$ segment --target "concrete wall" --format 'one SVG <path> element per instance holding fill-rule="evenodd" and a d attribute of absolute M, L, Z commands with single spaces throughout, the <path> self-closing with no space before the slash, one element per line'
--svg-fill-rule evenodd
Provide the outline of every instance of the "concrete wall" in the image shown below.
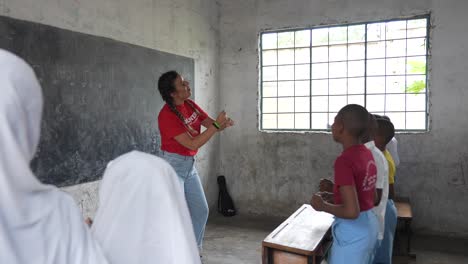
<path fill-rule="evenodd" d="M 218 84 L 218 74 L 219 6 L 213 0 L 136 0 L 132 1 L 120 0 L 0 0 L 0 15 L 41 23 L 57 27 L 104 37 L 189 57 L 195 58 L 195 80 L 191 80 L 196 90 L 196 100 L 210 115 L 215 115 L 219 109 L 218 104 L 219 93 Z M 219 139 L 215 138 L 203 148 L 198 156 L 198 167 L 210 205 L 214 205 L 217 197 L 217 187 L 215 179 L 219 162 Z M 65 188 L 69 192 L 76 198 L 86 215 L 93 215 L 97 204 L 97 182 Z M 155 123 L 157 119 L 157 113 L 155 113 Z"/>
<path fill-rule="evenodd" d="M 258 131 L 258 33 L 265 29 L 291 28 L 327 24 L 370 21 L 395 18 L 431 12 L 433 25 L 430 76 L 430 113 L 431 125 L 430 132 L 422 134 L 405 134 L 397 135 L 402 163 L 398 169 L 396 189 L 399 195 L 410 196 L 415 216 L 414 227 L 422 232 L 430 232 L 468 236 L 468 145 L 466 141 L 468 122 L 468 107 L 466 103 L 468 96 L 468 37 L 466 33 L 468 2 L 461 0 L 306 0 L 253 0 L 231 1 L 221 1 L 220 40 L 220 73 L 221 103 L 237 122 L 237 126 L 221 136 L 221 172 L 226 175 L 231 194 L 241 213 L 276 215 L 287 215 L 294 211 L 300 204 L 308 202 L 320 178 L 332 176 L 333 161 L 340 152 L 340 148 L 328 134 L 266 133 Z"/>

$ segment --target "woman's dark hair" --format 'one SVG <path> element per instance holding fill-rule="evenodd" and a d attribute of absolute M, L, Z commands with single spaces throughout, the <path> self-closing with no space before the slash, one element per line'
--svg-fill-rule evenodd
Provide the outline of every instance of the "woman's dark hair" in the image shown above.
<path fill-rule="evenodd" d="M 160 93 L 162 98 L 167 104 L 171 110 L 180 120 L 193 136 L 199 133 L 188 124 L 186 124 L 185 119 L 181 113 L 177 109 L 174 103 L 174 100 L 171 94 L 176 91 L 175 82 L 180 73 L 173 70 L 165 73 L 160 76 L 158 80 L 158 89 Z M 192 103 L 188 99 L 187 101 L 188 105 L 199 115 L 201 114 Z"/>
<path fill-rule="evenodd" d="M 172 96 L 170 95 L 176 90 L 175 85 L 175 81 L 179 75 L 176 71 L 168 71 L 160 76 L 158 82 L 158 89 L 160 93 L 163 100 L 170 106 L 174 105 Z"/>

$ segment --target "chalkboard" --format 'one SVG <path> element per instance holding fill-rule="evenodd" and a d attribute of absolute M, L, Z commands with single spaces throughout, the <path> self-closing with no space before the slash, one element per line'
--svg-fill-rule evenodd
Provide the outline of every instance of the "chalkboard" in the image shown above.
<path fill-rule="evenodd" d="M 169 70 L 176 70 L 190 81 L 194 79 L 194 63 L 192 59 L 121 42 L 106 38 L 79 33 L 40 24 L 0 16 L 0 48 L 11 51 L 26 60 L 34 69 L 42 86 L 44 97 L 44 110 L 40 144 L 36 156 L 31 165 L 33 170 L 41 181 L 59 186 L 66 186 L 100 179 L 107 163 L 119 155 L 134 149 L 151 153 L 157 153 L 159 149 L 159 133 L 157 125 L 157 115 L 163 104 L 157 88 L 157 80 L 160 75 Z"/>

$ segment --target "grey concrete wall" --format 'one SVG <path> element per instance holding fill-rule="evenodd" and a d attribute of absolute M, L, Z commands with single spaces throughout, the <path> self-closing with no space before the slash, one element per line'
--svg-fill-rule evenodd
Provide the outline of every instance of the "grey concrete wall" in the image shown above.
<path fill-rule="evenodd" d="M 191 80 L 196 90 L 196 100 L 210 115 L 215 115 L 219 109 L 218 103 L 219 93 L 218 85 L 219 19 L 219 7 L 215 1 L 209 0 L 136 0 L 132 1 L 120 0 L 0 0 L 0 15 L 41 23 L 57 27 L 99 36 L 107 37 L 121 41 L 189 57 L 195 58 L 195 80 Z M 219 139 L 216 138 L 203 147 L 198 157 L 198 167 L 210 206 L 214 205 L 217 198 L 217 187 L 215 179 L 219 162 Z M 66 188 L 64 189 L 73 195 L 80 204 L 87 215 L 94 214 L 96 203 L 97 182 Z M 155 123 L 157 119 L 157 113 L 155 113 Z"/>
<path fill-rule="evenodd" d="M 468 235 L 468 145 L 466 141 L 468 122 L 468 107 L 466 103 L 468 96 L 468 37 L 466 33 L 468 2 L 463 0 L 320 0 L 252 0 L 232 1 L 221 1 L 220 42 L 220 73 L 221 103 L 238 122 L 236 126 L 221 137 L 221 172 L 225 174 L 233 197 L 241 213 L 276 215 L 287 215 L 294 211 L 300 204 L 308 202 L 320 178 L 332 176 L 333 161 L 341 150 L 328 134 L 266 133 L 258 131 L 258 32 L 267 29 L 288 28 L 390 19 L 431 12 L 433 25 L 430 76 L 430 133 L 397 135 L 402 163 L 398 169 L 396 189 L 399 195 L 410 196 L 414 212 L 414 227 L 421 232 L 431 232 L 464 236 Z"/>

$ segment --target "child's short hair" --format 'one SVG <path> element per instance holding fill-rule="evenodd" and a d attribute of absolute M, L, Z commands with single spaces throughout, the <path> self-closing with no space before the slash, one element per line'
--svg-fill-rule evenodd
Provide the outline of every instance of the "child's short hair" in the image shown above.
<path fill-rule="evenodd" d="M 384 143 L 387 144 L 391 141 L 395 134 L 395 132 L 394 125 L 390 121 L 380 118 L 382 119 L 377 119 L 378 127 L 378 129 L 377 130 L 379 135 L 383 136 L 385 141 Z"/>
<path fill-rule="evenodd" d="M 384 119 L 383 118 L 381 115 L 373 114 L 373 116 L 376 120 L 380 119 Z"/>
<path fill-rule="evenodd" d="M 368 125 L 366 131 L 362 137 L 362 139 L 363 143 L 368 142 L 372 140 L 375 134 L 378 127 L 376 116 L 369 113 Z"/>
<path fill-rule="evenodd" d="M 391 120 L 388 116 L 384 115 L 380 117 L 382 118 L 381 119 L 387 120 L 387 121 L 391 122 Z"/>
<path fill-rule="evenodd" d="M 337 116 L 342 120 L 345 130 L 351 135 L 357 138 L 361 139 L 364 134 L 365 134 L 369 124 L 369 114 L 367 110 L 363 107 L 359 105 L 355 104 L 349 104 L 344 107 L 338 112 Z"/>

